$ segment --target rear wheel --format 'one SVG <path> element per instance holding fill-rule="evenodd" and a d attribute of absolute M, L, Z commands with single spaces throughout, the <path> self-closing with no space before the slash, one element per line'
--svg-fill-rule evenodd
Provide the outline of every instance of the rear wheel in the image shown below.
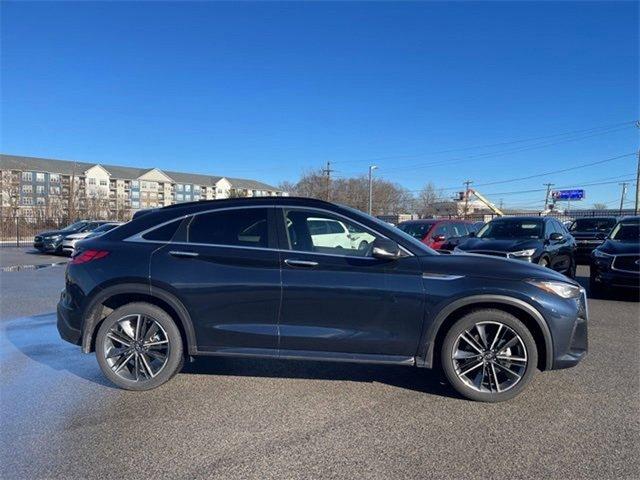
<path fill-rule="evenodd" d="M 131 390 L 148 390 L 158 387 L 170 379 L 182 368 L 184 359 L 181 334 L 173 320 L 162 308 L 146 303 L 131 303 L 116 309 L 101 323 L 96 339 L 96 354 L 99 365 L 106 377 L 119 387 Z"/>
<path fill-rule="evenodd" d="M 538 356 L 535 342 L 530 332 L 524 324 L 514 316 L 501 310 L 485 309 L 471 312 L 456 322 L 449 330 L 443 342 L 441 352 L 441 362 L 446 377 L 455 390 L 468 399 L 487 402 L 497 402 L 511 399 L 520 393 L 530 381 L 536 369 Z"/>

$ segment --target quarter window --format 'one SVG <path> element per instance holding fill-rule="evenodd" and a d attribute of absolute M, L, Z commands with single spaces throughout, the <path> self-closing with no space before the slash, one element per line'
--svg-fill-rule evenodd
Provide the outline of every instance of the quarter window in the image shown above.
<path fill-rule="evenodd" d="M 368 256 L 371 245 L 376 237 L 363 227 L 340 217 L 325 213 L 301 210 L 290 210 L 285 212 L 285 221 L 287 229 L 289 248 L 293 250 L 317 253 L 325 253 L 348 256 Z"/>
<path fill-rule="evenodd" d="M 161 241 L 170 242 L 177 230 L 183 219 L 180 219 L 167 224 L 144 234 L 143 238 L 147 240 L 157 241 Z"/>
<path fill-rule="evenodd" d="M 254 247 L 263 248 L 268 247 L 268 224 L 266 208 L 249 208 L 245 209 L 229 210 L 200 214 L 194 216 L 189 226 L 187 239 L 189 243 L 197 243 L 217 245 Z"/>

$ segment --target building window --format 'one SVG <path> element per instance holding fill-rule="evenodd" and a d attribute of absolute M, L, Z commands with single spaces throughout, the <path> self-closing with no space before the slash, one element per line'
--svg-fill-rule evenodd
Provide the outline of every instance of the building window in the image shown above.
<path fill-rule="evenodd" d="M 22 180 L 25 181 L 32 181 L 32 172 L 22 172 Z"/>
<path fill-rule="evenodd" d="M 217 191 L 218 194 L 222 194 L 223 192 L 224 191 L 220 188 L 218 188 Z"/>
<path fill-rule="evenodd" d="M 52 183 L 59 183 L 60 179 L 60 178 L 59 174 L 50 174 L 49 177 L 49 181 Z"/>
<path fill-rule="evenodd" d="M 60 187 L 55 186 L 51 186 L 53 187 L 50 187 L 50 194 L 59 195 L 60 193 Z"/>
<path fill-rule="evenodd" d="M 43 173 L 36 173 L 36 181 L 39 182 L 44 182 L 45 180 L 45 174 Z"/>
<path fill-rule="evenodd" d="M 107 186 L 107 180 L 100 180 L 100 186 Z"/>
<path fill-rule="evenodd" d="M 39 186 L 36 186 L 36 193 L 40 195 L 43 195 L 45 192 L 45 187 L 41 185 L 37 185 Z"/>
<path fill-rule="evenodd" d="M 132 198 L 137 198 L 135 199 L 139 198 L 140 194 L 138 191 L 133 191 L 131 194 Z"/>
<path fill-rule="evenodd" d="M 148 186 L 147 182 L 141 182 L 141 188 L 143 189 L 147 189 L 148 187 Z"/>
<path fill-rule="evenodd" d="M 158 185 L 157 182 L 150 182 L 149 185 L 150 188 L 153 189 L 157 189 Z"/>
<path fill-rule="evenodd" d="M 200 195 L 196 194 L 193 195 L 193 200 L 198 201 L 200 200 Z"/>
<path fill-rule="evenodd" d="M 184 197 L 183 194 L 176 194 L 176 200 L 179 201 L 183 201 Z"/>
<path fill-rule="evenodd" d="M 137 180 L 133 180 L 131 183 L 132 188 L 138 188 L 139 186 L 139 182 Z"/>
<path fill-rule="evenodd" d="M 136 209 L 139 208 L 139 202 L 137 201 L 132 201 L 131 206 L 132 204 L 132 208 Z"/>
<path fill-rule="evenodd" d="M 32 197 L 23 197 L 22 200 L 22 204 L 25 205 L 33 205 L 33 201 Z"/>
<path fill-rule="evenodd" d="M 40 197 L 36 198 L 36 204 L 39 205 L 44 205 L 45 203 L 45 198 L 43 197 Z"/>
<path fill-rule="evenodd" d="M 96 185 L 96 179 L 94 178 L 88 178 L 87 181 L 88 185 Z"/>
<path fill-rule="evenodd" d="M 185 185 L 185 192 L 190 192 L 191 190 L 191 185 L 187 185 L 189 184 Z"/>
<path fill-rule="evenodd" d="M 178 191 L 182 191 L 183 189 L 183 185 L 181 184 L 177 184 L 176 186 L 176 190 Z"/>
<path fill-rule="evenodd" d="M 32 185 L 22 185 L 22 192 L 25 193 L 32 193 L 33 189 Z"/>

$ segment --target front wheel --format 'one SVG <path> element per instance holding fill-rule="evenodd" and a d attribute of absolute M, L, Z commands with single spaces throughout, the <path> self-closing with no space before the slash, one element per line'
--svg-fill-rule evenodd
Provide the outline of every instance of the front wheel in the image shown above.
<path fill-rule="evenodd" d="M 530 332 L 524 324 L 514 316 L 504 311 L 492 309 L 475 310 L 459 319 L 449 330 L 444 339 L 441 350 L 441 363 L 446 377 L 455 390 L 465 397 L 476 401 L 495 402 L 508 400 L 519 394 L 530 381 L 536 369 L 538 356 L 535 342 Z"/>
<path fill-rule="evenodd" d="M 96 354 L 99 365 L 106 377 L 119 387 L 130 390 L 148 390 L 158 387 L 174 376 L 182 367 L 184 359 L 181 334 L 171 316 L 157 306 L 146 303 L 130 303 L 116 309 L 101 323 L 96 339 Z"/>

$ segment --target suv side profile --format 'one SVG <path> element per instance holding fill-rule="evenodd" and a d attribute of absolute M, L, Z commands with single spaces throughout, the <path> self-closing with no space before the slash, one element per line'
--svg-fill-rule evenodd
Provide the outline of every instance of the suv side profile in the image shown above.
<path fill-rule="evenodd" d="M 412 366 L 422 368 L 441 367 L 452 386 L 466 398 L 491 402 L 510 399 L 526 388 L 536 369 L 551 370 L 576 365 L 587 352 L 587 316 L 585 291 L 575 281 L 536 265 L 477 255 L 441 255 L 398 229 L 359 211 L 317 200 L 287 197 L 266 197 L 196 202 L 157 209 L 100 236 L 82 242 L 66 270 L 65 287 L 58 304 L 58 329 L 63 339 L 81 346 L 83 353 L 95 352 L 101 370 L 114 384 L 129 390 L 148 390 L 164 383 L 180 370 L 185 358 L 203 355 L 324 360 Z M 357 244 L 321 242 L 310 232 L 318 218 L 342 223 L 354 237 L 371 239 L 366 249 Z"/>

